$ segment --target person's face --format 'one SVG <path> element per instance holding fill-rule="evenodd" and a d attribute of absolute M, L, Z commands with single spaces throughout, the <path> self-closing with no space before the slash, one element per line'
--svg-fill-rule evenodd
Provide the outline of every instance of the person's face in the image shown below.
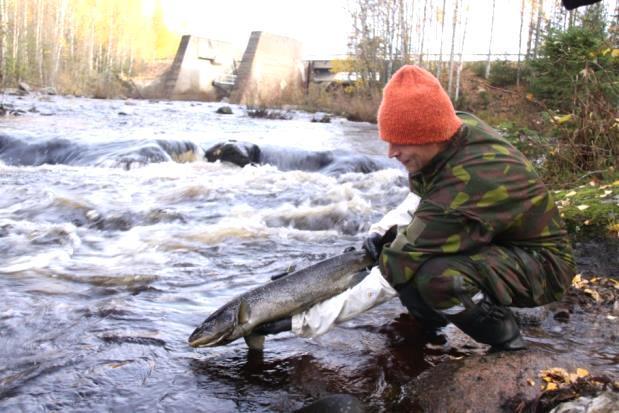
<path fill-rule="evenodd" d="M 420 170 L 430 162 L 437 154 L 443 150 L 446 145 L 445 142 L 439 142 L 437 143 L 432 143 L 416 145 L 406 144 L 397 144 L 389 143 L 388 154 L 389 158 L 396 158 L 410 173 L 414 173 Z"/>

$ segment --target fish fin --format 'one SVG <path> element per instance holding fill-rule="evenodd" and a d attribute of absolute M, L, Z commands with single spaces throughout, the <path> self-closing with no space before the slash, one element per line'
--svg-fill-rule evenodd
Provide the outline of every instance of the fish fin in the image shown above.
<path fill-rule="evenodd" d="M 243 337 L 249 349 L 262 351 L 264 349 L 265 335 L 251 334 Z"/>
<path fill-rule="evenodd" d="M 247 305 L 245 301 L 241 301 L 239 308 L 237 317 L 239 325 L 242 325 L 248 322 L 250 318 L 250 309 L 248 305 Z"/>
<path fill-rule="evenodd" d="M 362 270 L 353 275 L 350 280 L 347 288 L 351 288 L 360 283 L 369 273 L 368 271 L 364 270 Z"/>

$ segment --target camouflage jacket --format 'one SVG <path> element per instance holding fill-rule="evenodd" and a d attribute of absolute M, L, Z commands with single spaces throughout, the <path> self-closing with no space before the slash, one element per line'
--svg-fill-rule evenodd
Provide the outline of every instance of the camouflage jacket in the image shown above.
<path fill-rule="evenodd" d="M 449 146 L 420 171 L 409 176 L 411 191 L 420 196 L 421 201 L 410 224 L 400 230 L 394 242 L 384 248 L 379 261 L 381 272 L 396 288 L 411 280 L 422 264 L 428 259 L 439 255 L 458 254 L 472 255 L 481 248 L 494 244 L 506 247 L 515 246 L 536 256 L 543 256 L 549 263 L 550 282 L 562 290 L 572 277 L 573 262 L 571 246 L 559 212 L 550 193 L 542 182 L 531 163 L 525 156 L 485 123 L 471 114 L 457 112 L 464 125 L 450 142 Z"/>

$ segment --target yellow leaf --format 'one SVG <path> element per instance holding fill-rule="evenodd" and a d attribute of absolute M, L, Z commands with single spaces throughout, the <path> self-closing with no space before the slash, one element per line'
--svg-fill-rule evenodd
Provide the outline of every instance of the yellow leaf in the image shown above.
<path fill-rule="evenodd" d="M 589 371 L 583 368 L 577 368 L 576 371 L 577 376 L 583 378 L 581 377 L 585 377 L 589 375 Z"/>
<path fill-rule="evenodd" d="M 551 382 L 547 384 L 545 390 L 548 391 L 553 391 L 558 389 L 558 387 L 555 383 Z"/>
<path fill-rule="evenodd" d="M 598 292 L 594 290 L 588 289 L 590 288 L 585 288 L 583 291 L 588 295 L 593 298 L 596 302 L 600 302 L 601 300 L 601 298 Z"/>
<path fill-rule="evenodd" d="M 574 276 L 572 280 L 572 285 L 576 287 L 580 286 L 582 283 L 582 277 L 580 273 Z"/>
<path fill-rule="evenodd" d="M 526 95 L 526 99 L 530 101 L 533 101 L 534 99 L 533 94 L 531 93 L 527 93 Z"/>
<path fill-rule="evenodd" d="M 578 210 L 583 211 L 589 208 L 589 206 L 587 205 L 581 204 L 583 205 L 578 205 L 577 208 Z"/>
<path fill-rule="evenodd" d="M 527 381 L 528 385 L 533 386 L 535 385 L 535 381 L 534 380 L 529 378 L 528 380 L 527 378 Z"/>
<path fill-rule="evenodd" d="M 563 124 L 569 121 L 573 118 L 573 115 L 571 114 L 567 114 L 565 115 L 557 116 L 553 116 L 553 120 L 559 125 Z"/>
<path fill-rule="evenodd" d="M 564 196 L 566 197 L 570 197 L 575 195 L 578 193 L 575 191 L 571 191 Z"/>
<path fill-rule="evenodd" d="M 612 185 L 613 186 L 619 186 L 619 180 L 617 180 L 613 182 Z"/>
<path fill-rule="evenodd" d="M 611 56 L 614 57 L 619 57 L 619 49 L 613 49 L 611 53 Z"/>

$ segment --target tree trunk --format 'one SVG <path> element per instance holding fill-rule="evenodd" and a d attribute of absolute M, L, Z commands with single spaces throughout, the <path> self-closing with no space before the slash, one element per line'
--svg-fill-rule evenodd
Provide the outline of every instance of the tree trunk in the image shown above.
<path fill-rule="evenodd" d="M 28 70 L 29 64 L 29 41 L 28 36 L 29 36 L 28 13 L 28 1 L 23 1 L 22 22 L 21 37 L 24 41 L 21 41 L 20 58 L 20 76 L 22 79 L 27 77 Z"/>
<path fill-rule="evenodd" d="M 539 0 L 538 5 L 538 10 L 536 28 L 535 32 L 536 32 L 534 47 L 534 51 L 533 52 L 535 57 L 537 57 L 538 53 L 541 36 L 541 27 L 543 12 L 543 6 L 544 0 Z"/>
<path fill-rule="evenodd" d="M 423 60 L 424 46 L 426 26 L 428 0 L 425 0 L 424 2 L 422 19 L 421 22 L 421 36 L 420 43 L 419 58 L 418 62 L 419 66 L 423 66 Z"/>
<path fill-rule="evenodd" d="M 4 87 L 4 85 L 6 74 L 6 32 L 7 28 L 6 7 L 6 0 L 0 0 L 0 86 Z"/>
<path fill-rule="evenodd" d="M 453 75 L 454 57 L 455 41 L 456 33 L 458 18 L 459 6 L 460 0 L 456 0 L 455 5 L 453 17 L 453 21 L 451 43 L 449 64 L 448 83 L 448 93 L 450 97 L 453 97 L 452 89 Z"/>
<path fill-rule="evenodd" d="M 56 23 L 55 46 L 54 60 L 52 76 L 51 80 L 53 85 L 55 86 L 60 66 L 61 57 L 64 33 L 65 15 L 66 8 L 67 4 L 67 0 L 60 0 L 60 4 L 58 5 L 58 9 Z"/>
<path fill-rule="evenodd" d="M 490 74 L 491 60 L 492 45 L 493 37 L 493 32 L 495 16 L 495 10 L 496 0 L 493 0 L 492 5 L 491 23 L 490 28 L 489 42 L 487 60 L 485 71 L 485 79 L 488 79 Z"/>
<path fill-rule="evenodd" d="M 440 80 L 442 65 L 443 44 L 445 24 L 446 10 L 446 0 L 443 0 L 442 12 L 441 35 L 440 46 L 437 66 L 436 77 Z"/>
<path fill-rule="evenodd" d="M 44 85 L 43 60 L 42 28 L 43 26 L 43 10 L 44 0 L 37 0 L 36 26 L 35 27 L 35 62 L 37 69 L 37 76 L 39 81 L 41 85 Z"/>
<path fill-rule="evenodd" d="M 467 31 L 469 15 L 468 12 L 469 12 L 468 5 L 465 12 L 465 21 L 462 36 L 460 54 L 456 80 L 454 103 L 457 103 L 459 96 L 459 90 L 460 86 L 461 74 L 463 67 L 463 62 L 464 48 Z"/>
<path fill-rule="evenodd" d="M 534 27 L 535 27 L 534 23 L 535 19 L 535 13 L 537 2 L 536 0 L 531 0 L 531 13 L 529 23 L 529 27 L 527 45 L 527 49 L 525 59 L 527 60 L 531 57 L 532 53 L 533 35 Z"/>
<path fill-rule="evenodd" d="M 12 59 L 12 74 L 16 81 L 17 79 L 17 71 L 18 49 L 19 36 L 18 21 L 18 2 L 15 0 L 13 2 L 13 28 L 12 47 L 12 51 L 11 55 Z"/>
<path fill-rule="evenodd" d="M 520 85 L 521 69 L 521 60 L 522 38 L 522 34 L 524 22 L 525 0 L 522 0 L 521 5 L 520 16 L 519 39 L 518 47 L 517 70 L 517 76 L 516 83 L 518 87 Z"/>

